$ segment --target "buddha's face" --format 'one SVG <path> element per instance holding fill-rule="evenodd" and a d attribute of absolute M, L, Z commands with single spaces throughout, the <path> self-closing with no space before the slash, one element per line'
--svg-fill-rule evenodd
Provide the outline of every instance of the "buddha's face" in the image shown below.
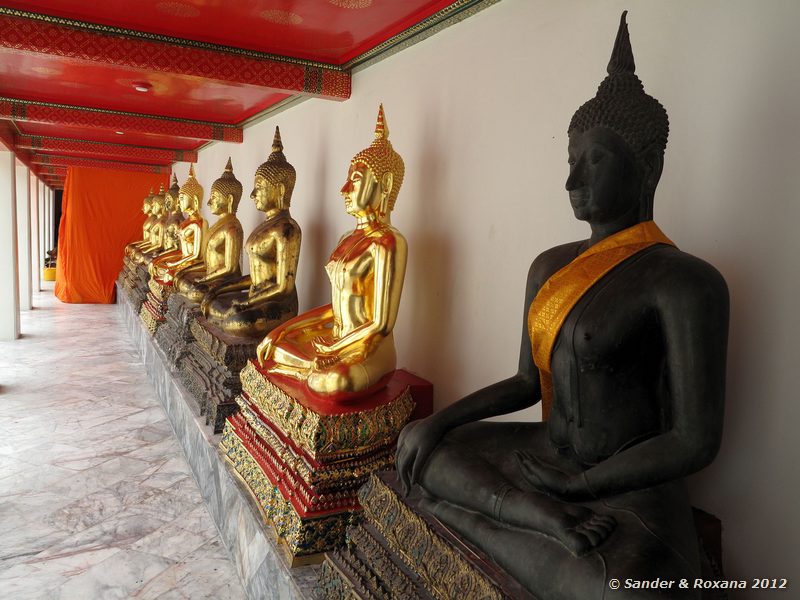
<path fill-rule="evenodd" d="M 152 203 L 152 208 L 151 206 L 152 213 L 156 216 L 160 216 L 163 212 L 163 204 L 157 201 Z"/>
<path fill-rule="evenodd" d="M 250 197 L 254 202 L 257 210 L 264 212 L 271 210 L 281 209 L 283 204 L 283 197 L 284 191 L 281 185 L 272 182 L 260 175 L 255 176 L 254 188 Z"/>
<path fill-rule="evenodd" d="M 230 212 L 230 201 L 229 197 L 223 194 L 219 189 L 212 187 L 208 205 L 213 215 L 221 215 Z"/>
<path fill-rule="evenodd" d="M 184 192 L 180 192 L 178 198 L 179 206 L 182 212 L 189 212 L 193 204 L 192 197 L 188 194 Z"/>
<path fill-rule="evenodd" d="M 151 206 L 149 202 L 145 202 L 143 205 L 143 212 L 146 216 L 151 214 Z"/>
<path fill-rule="evenodd" d="M 165 210 L 170 213 L 172 213 L 175 205 L 174 200 L 171 196 L 167 196 L 165 199 Z"/>
<path fill-rule="evenodd" d="M 566 186 L 574 213 L 577 219 L 599 224 L 619 222 L 639 213 L 641 194 L 641 176 L 634 156 L 625 141 L 612 130 L 602 127 L 595 127 L 582 133 L 573 130 L 569 138 L 569 159 L 570 171 Z"/>
<path fill-rule="evenodd" d="M 371 169 L 364 162 L 357 162 L 350 165 L 347 180 L 342 188 L 341 193 L 345 200 L 345 207 L 348 213 L 354 216 L 359 216 L 373 211 L 377 209 L 382 198 L 382 191 L 378 181 Z"/>

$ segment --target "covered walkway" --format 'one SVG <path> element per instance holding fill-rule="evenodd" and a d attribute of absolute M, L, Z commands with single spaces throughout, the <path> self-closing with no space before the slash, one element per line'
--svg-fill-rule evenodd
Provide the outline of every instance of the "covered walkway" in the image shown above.
<path fill-rule="evenodd" d="M 22 312 L 22 340 L 0 343 L 0 597 L 20 599 L 168 599 L 242 599 L 245 595 L 162 409 L 114 305 L 62 304 L 47 290 L 34 295 L 35 310 Z"/>

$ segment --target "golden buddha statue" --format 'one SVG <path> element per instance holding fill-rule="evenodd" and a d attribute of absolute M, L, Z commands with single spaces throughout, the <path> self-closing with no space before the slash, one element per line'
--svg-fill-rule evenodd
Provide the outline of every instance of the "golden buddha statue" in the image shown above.
<path fill-rule="evenodd" d="M 356 218 L 356 228 L 344 236 L 332 254 L 326 268 L 332 288 L 332 302 L 303 314 L 274 329 L 258 346 L 257 358 L 266 372 L 288 376 L 304 382 L 311 392 L 333 395 L 339 400 L 361 396 L 379 389 L 395 369 L 396 355 L 392 333 L 397 317 L 407 259 L 407 241 L 390 223 L 390 216 L 403 179 L 405 163 L 389 142 L 389 132 L 381 105 L 379 109 L 374 142 L 352 159 L 346 182 L 341 190 L 347 212 Z"/>
<path fill-rule="evenodd" d="M 149 229 L 149 240 L 146 244 L 135 249 L 132 254 L 132 260 L 137 264 L 148 264 L 156 254 L 163 250 L 165 225 L 167 217 L 165 210 L 165 197 L 163 185 L 161 185 L 158 193 L 152 196 L 151 201 L 151 214 L 154 218 Z"/>
<path fill-rule="evenodd" d="M 286 160 L 278 126 L 276 127 L 271 153 L 267 161 L 258 167 L 255 176 L 254 189 L 250 196 L 259 211 L 265 212 L 265 219 L 249 236 L 245 246 L 250 262 L 250 274 L 230 283 L 215 288 L 208 292 L 201 303 L 201 310 L 211 323 L 230 334 L 250 337 L 263 336 L 276 326 L 297 313 L 298 306 L 295 277 L 300 252 L 301 230 L 288 211 L 296 178 L 295 168 Z"/>
<path fill-rule="evenodd" d="M 180 209 L 179 198 L 180 189 L 175 175 L 173 172 L 170 187 L 165 194 L 165 199 L 164 201 L 166 218 L 164 236 L 165 234 L 164 247 L 165 251 L 169 251 L 180 250 L 180 236 L 181 224 L 183 220 L 183 215 Z"/>
<path fill-rule="evenodd" d="M 136 242 L 132 242 L 125 247 L 125 257 L 132 257 L 134 250 L 139 248 L 148 244 L 150 240 L 149 231 L 156 217 L 152 213 L 151 206 L 154 193 L 153 189 L 151 187 L 149 194 L 144 198 L 142 211 L 147 217 L 142 226 L 142 239 Z"/>
<path fill-rule="evenodd" d="M 235 215 L 242 193 L 242 185 L 233 174 L 231 159 L 229 158 L 222 176 L 213 183 L 208 204 L 212 213 L 220 217 L 208 231 L 204 245 L 203 261 L 190 266 L 182 267 L 174 276 L 174 290 L 192 301 L 199 303 L 210 289 L 241 277 L 241 255 L 243 240 L 243 230 L 241 224 Z"/>
<path fill-rule="evenodd" d="M 204 192 L 202 187 L 196 179 L 193 164 L 189 171 L 189 175 L 186 181 L 177 193 L 179 211 L 186 214 L 186 219 L 180 223 L 178 235 L 179 248 L 172 253 L 164 254 L 153 260 L 149 268 L 152 277 L 163 284 L 171 283 L 176 272 L 185 267 L 190 267 L 202 262 L 203 254 L 203 244 L 207 231 L 207 222 L 201 215 L 199 211 Z"/>

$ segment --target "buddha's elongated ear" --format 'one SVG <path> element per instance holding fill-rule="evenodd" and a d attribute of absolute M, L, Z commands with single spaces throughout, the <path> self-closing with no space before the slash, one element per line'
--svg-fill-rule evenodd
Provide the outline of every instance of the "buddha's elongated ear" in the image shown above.
<path fill-rule="evenodd" d="M 644 152 L 641 159 L 643 170 L 643 182 L 648 190 L 654 192 L 659 182 L 663 170 L 664 160 L 664 156 L 663 152 L 656 148 L 651 146 L 651 148 Z"/>
<path fill-rule="evenodd" d="M 283 182 L 279 182 L 276 187 L 279 191 L 280 203 L 280 207 L 285 209 L 284 200 L 285 202 L 286 187 L 284 183 Z"/>
<path fill-rule="evenodd" d="M 394 178 L 393 173 L 389 172 L 385 172 L 381 179 L 381 189 L 383 194 L 388 196 L 391 192 L 393 187 Z"/>

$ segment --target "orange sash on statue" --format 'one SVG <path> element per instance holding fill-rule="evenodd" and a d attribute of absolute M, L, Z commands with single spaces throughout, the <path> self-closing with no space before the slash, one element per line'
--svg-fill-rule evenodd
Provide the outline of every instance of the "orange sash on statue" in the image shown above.
<path fill-rule="evenodd" d="M 655 244 L 675 245 L 663 233 L 653 221 L 645 221 L 615 234 L 595 244 L 549 278 L 542 286 L 531 304 L 528 315 L 528 330 L 532 345 L 533 360 L 540 372 L 543 420 L 547 420 L 550 414 L 553 394 L 551 370 L 551 354 L 561 328 L 572 309 L 582 297 L 589 290 L 613 268 L 640 251 Z"/>

